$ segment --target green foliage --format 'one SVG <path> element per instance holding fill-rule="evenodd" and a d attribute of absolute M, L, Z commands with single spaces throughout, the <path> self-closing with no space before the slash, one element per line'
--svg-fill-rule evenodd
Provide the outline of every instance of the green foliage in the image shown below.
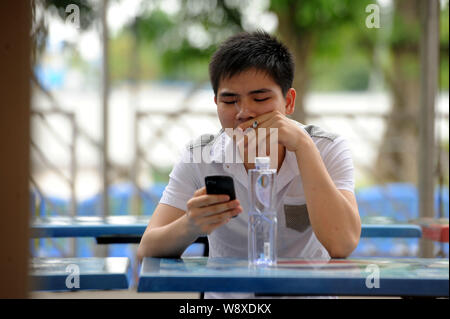
<path fill-rule="evenodd" d="M 288 15 L 295 15 L 295 25 L 292 27 L 300 32 L 311 32 L 321 34 L 333 31 L 336 27 L 340 27 L 346 23 L 350 23 L 355 27 L 363 27 L 365 18 L 365 7 L 374 1 L 362 0 L 355 1 L 353 0 L 305 0 L 301 1 L 293 0 L 272 0 L 270 4 L 270 10 L 283 16 Z M 361 21 L 361 24 L 356 23 L 357 19 Z"/>
<path fill-rule="evenodd" d="M 208 80 L 208 65 L 211 55 L 217 48 L 217 44 L 230 35 L 242 29 L 241 22 L 241 12 L 236 8 L 230 7 L 222 0 L 216 2 L 207 0 L 193 1 L 181 0 L 180 5 L 180 10 L 171 16 L 159 9 L 142 12 L 136 19 L 134 25 L 128 28 L 134 28 L 140 50 L 145 46 L 152 49 L 152 55 L 158 59 L 158 72 L 151 73 L 161 78 L 170 78 L 175 80 L 204 81 Z M 205 43 L 201 45 L 193 43 L 189 33 L 194 25 L 200 33 L 206 35 Z"/>
<path fill-rule="evenodd" d="M 173 29 L 177 24 L 164 12 L 160 10 L 156 10 L 147 15 L 141 16 L 136 18 L 135 22 L 137 33 L 137 37 L 142 40 L 147 41 L 161 41 L 162 38 L 168 34 L 168 30 Z"/>
<path fill-rule="evenodd" d="M 421 33 L 421 27 L 420 20 L 407 19 L 403 16 L 399 14 L 395 14 L 393 18 L 393 25 L 392 30 L 389 37 L 389 40 L 391 47 L 408 48 L 413 48 L 417 50 L 420 39 Z"/>
<path fill-rule="evenodd" d="M 216 50 L 219 43 L 232 34 L 243 30 L 243 10 L 249 1 L 201 0 L 179 0 L 180 9 L 171 15 L 160 9 L 161 0 L 153 0 L 148 7 L 144 7 L 135 20 L 114 38 L 110 40 L 111 58 L 110 64 L 112 81 L 128 80 L 133 71 L 132 58 L 137 58 L 138 71 L 137 80 L 161 78 L 179 80 L 205 81 L 209 78 L 207 68 L 211 54 Z M 364 23 L 369 13 L 365 11 L 367 5 L 376 2 L 372 0 L 271 0 L 268 9 L 282 19 L 293 21 L 290 29 L 298 38 L 311 37 L 313 42 L 313 50 L 310 55 L 310 68 L 311 88 L 315 90 L 367 90 L 369 76 L 374 67 L 381 67 L 373 62 L 374 49 L 381 44 L 388 48 L 417 49 L 420 36 L 420 22 L 408 19 L 408 14 L 393 14 L 392 26 L 388 25 L 388 15 L 381 9 L 381 29 L 368 29 Z M 64 9 L 70 4 L 79 5 L 81 29 L 86 29 L 94 20 L 99 18 L 90 1 L 86 0 L 35 0 L 43 4 L 46 9 L 54 8 L 62 20 L 68 16 Z M 445 2 L 445 7 L 441 9 L 440 23 L 441 57 L 440 87 L 446 91 L 449 87 L 449 64 L 448 60 L 449 14 L 448 2 Z M 193 25 L 207 36 L 203 44 L 192 41 L 193 34 L 192 29 Z M 385 52 L 381 52 L 379 58 L 384 69 L 390 69 L 394 60 Z M 408 1 L 397 0 L 393 2 L 397 10 L 404 10 L 408 8 Z M 413 61 L 407 71 L 412 76 L 418 72 L 417 61 Z M 82 65 L 81 61 L 73 61 L 78 65 Z"/>
<path fill-rule="evenodd" d="M 336 62 L 330 62 L 324 63 L 322 59 L 312 58 L 311 71 L 313 75 L 311 80 L 310 91 L 363 91 L 368 89 L 371 66 L 366 56 L 359 54 L 355 54 L 353 55 L 344 55 L 339 58 L 335 58 Z"/>
<path fill-rule="evenodd" d="M 311 82 L 310 89 L 314 91 L 362 91 L 368 89 L 370 75 L 372 68 L 371 60 L 376 40 L 379 35 L 377 29 L 357 28 L 346 22 L 338 28 L 331 31 L 325 32 L 320 35 L 311 58 Z"/>
<path fill-rule="evenodd" d="M 170 49 L 165 52 L 162 57 L 162 66 L 166 72 L 166 76 L 176 78 L 182 80 L 204 81 L 204 80 L 208 79 L 208 67 L 209 59 L 216 49 L 215 46 L 211 46 L 206 49 L 201 49 L 193 47 L 189 44 L 187 40 L 183 40 L 181 46 L 176 49 Z"/>
<path fill-rule="evenodd" d="M 373 1 L 347 1 L 321 0 L 317 1 L 307 0 L 303 1 L 285 0 L 278 1 L 272 0 L 270 9 L 275 12 L 283 24 L 283 20 L 287 21 L 281 31 L 282 35 L 288 32 L 296 35 L 295 41 L 302 41 L 302 39 L 311 39 L 312 47 L 309 57 L 306 71 L 311 75 L 309 89 L 314 90 L 367 90 L 371 68 L 370 58 L 376 41 L 379 36 L 376 29 L 367 29 L 365 25 L 366 16 L 365 7 Z"/>
<path fill-rule="evenodd" d="M 149 172 L 152 176 L 154 183 L 168 183 L 169 179 L 169 175 L 171 171 L 171 168 L 167 169 L 163 169 L 159 168 L 160 169 L 153 169 Z"/>
<path fill-rule="evenodd" d="M 129 32 L 122 32 L 120 35 L 111 40 L 109 44 L 110 56 L 109 67 L 110 65 L 110 78 L 113 83 L 120 80 L 127 79 L 130 73 L 131 64 L 130 62 L 131 58 L 125 59 L 123 57 L 130 57 L 132 48 L 132 43 L 133 39 Z"/>

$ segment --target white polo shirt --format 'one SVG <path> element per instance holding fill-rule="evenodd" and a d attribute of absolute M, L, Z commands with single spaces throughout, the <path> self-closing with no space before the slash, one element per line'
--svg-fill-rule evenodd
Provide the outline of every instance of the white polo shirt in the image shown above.
<path fill-rule="evenodd" d="M 169 182 L 163 193 L 160 202 L 186 211 L 186 203 L 193 195 L 195 191 L 205 185 L 204 178 L 209 175 L 227 175 L 233 177 L 236 191 L 236 196 L 243 208 L 243 212 L 226 224 L 216 229 L 208 236 L 209 244 L 209 256 L 214 257 L 234 257 L 247 258 L 247 252 L 249 197 L 248 175 L 242 162 L 236 163 L 227 163 L 223 155 L 233 150 L 232 140 L 222 129 L 217 135 L 204 135 L 195 142 L 186 147 L 179 161 L 174 167 L 171 173 Z M 301 175 L 298 169 L 295 153 L 286 150 L 286 154 L 277 176 L 277 191 L 276 189 L 278 227 L 277 232 L 277 257 L 307 258 L 327 260 L 331 257 L 315 236 L 309 221 Z M 295 122 L 309 134 L 318 149 L 330 176 L 337 188 L 354 192 L 354 171 L 350 148 L 345 139 L 339 136 L 328 133 L 316 126 L 310 125 L 306 126 Z M 207 148 L 210 158 L 199 163 L 192 163 L 193 154 L 199 148 Z"/>

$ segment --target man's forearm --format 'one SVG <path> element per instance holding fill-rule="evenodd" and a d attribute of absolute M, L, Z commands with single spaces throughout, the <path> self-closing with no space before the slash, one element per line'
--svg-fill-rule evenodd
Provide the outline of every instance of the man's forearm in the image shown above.
<path fill-rule="evenodd" d="M 180 257 L 186 248 L 198 238 L 194 235 L 187 232 L 187 227 L 183 224 L 186 220 L 184 215 L 171 223 L 164 226 L 149 229 L 142 237 L 138 250 L 138 259 L 140 260 L 145 257 Z"/>
<path fill-rule="evenodd" d="M 355 249 L 360 237 L 361 227 L 359 216 L 356 208 L 335 186 L 323 162 L 319 152 L 314 143 L 309 137 L 305 137 L 296 153 L 298 167 L 301 175 L 311 225 L 316 236 L 328 251 L 332 257 L 346 257 Z"/>

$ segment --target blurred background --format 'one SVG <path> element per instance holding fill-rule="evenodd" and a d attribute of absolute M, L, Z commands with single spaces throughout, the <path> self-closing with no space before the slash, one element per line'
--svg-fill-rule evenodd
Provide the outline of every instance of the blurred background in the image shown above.
<path fill-rule="evenodd" d="M 108 216 L 119 215 L 150 216 L 157 204 L 181 149 L 189 140 L 205 133 L 216 133 L 220 128 L 208 75 L 209 59 L 220 43 L 237 32 L 262 29 L 278 37 L 287 45 L 295 56 L 296 69 L 294 87 L 297 91 L 295 119 L 303 123 L 317 125 L 344 136 L 350 141 L 356 172 L 356 194 L 363 223 L 406 223 L 419 218 L 419 194 L 418 190 L 420 97 L 420 1 L 406 0 L 303 0 L 113 0 L 105 1 L 83 0 L 33 0 L 33 58 L 31 134 L 31 213 L 34 219 L 56 216 Z M 434 218 L 449 218 L 449 143 L 449 0 L 441 0 L 440 5 L 438 92 L 435 102 Z M 47 238 L 32 240 L 32 256 L 94 256 L 99 254 L 134 258 L 136 245 L 110 245 L 99 251 L 94 238 Z M 352 256 L 418 256 L 418 239 L 374 239 L 364 238 Z M 448 244 L 435 244 L 435 254 L 448 257 Z M 372 11 L 366 11 L 368 4 L 375 4 L 380 20 L 368 18 Z"/>

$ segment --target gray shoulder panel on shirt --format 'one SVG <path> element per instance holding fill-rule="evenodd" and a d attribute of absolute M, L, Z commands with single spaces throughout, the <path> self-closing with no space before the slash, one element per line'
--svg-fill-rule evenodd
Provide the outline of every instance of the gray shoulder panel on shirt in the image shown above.
<path fill-rule="evenodd" d="M 328 132 L 317 126 L 313 125 L 305 125 L 304 128 L 308 133 L 311 137 L 325 138 L 331 140 L 332 142 L 339 136 L 336 134 Z"/>
<path fill-rule="evenodd" d="M 222 129 L 216 134 L 203 134 L 199 137 L 194 140 L 190 141 L 187 146 L 188 150 L 192 150 L 197 147 L 203 147 L 211 143 L 222 133 L 223 129 Z"/>
<path fill-rule="evenodd" d="M 223 128 L 216 134 L 203 134 L 194 140 L 190 141 L 187 146 L 188 150 L 192 150 L 197 147 L 203 147 L 215 141 L 214 140 L 223 132 Z M 339 136 L 336 134 L 328 132 L 317 126 L 313 125 L 305 125 L 304 128 L 311 137 L 325 138 L 331 140 L 332 142 Z"/>

